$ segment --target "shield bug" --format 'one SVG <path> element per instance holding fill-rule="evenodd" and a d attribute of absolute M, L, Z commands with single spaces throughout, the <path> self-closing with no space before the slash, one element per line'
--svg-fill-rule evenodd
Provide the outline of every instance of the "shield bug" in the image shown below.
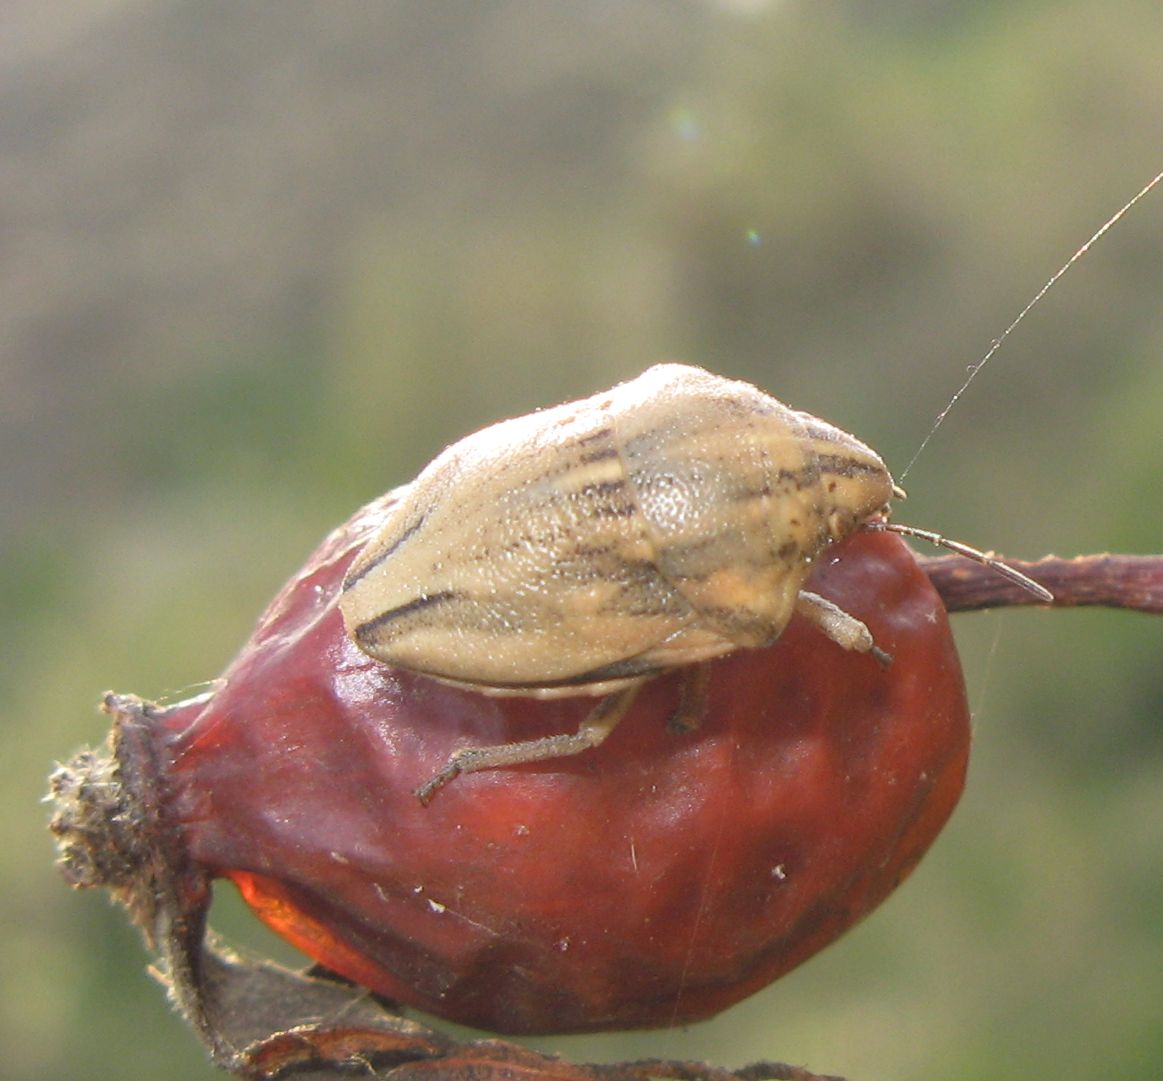
<path fill-rule="evenodd" d="M 345 577 L 339 603 L 350 638 L 373 659 L 490 694 L 547 697 L 590 695 L 603 697 L 575 733 L 453 752 L 445 768 L 416 791 L 423 802 L 458 773 L 578 753 L 601 743 L 622 717 L 642 683 L 669 668 L 693 666 L 676 726 L 691 727 L 701 718 L 702 663 L 736 650 L 771 645 L 798 612 L 840 646 L 889 662 L 862 621 L 802 586 L 826 547 L 863 527 L 914 533 L 995 565 L 1051 600 L 1042 588 L 972 548 L 887 522 L 890 499 L 903 496 L 880 456 L 853 436 L 807 413 L 793 410 L 756 387 L 681 364 L 662 364 L 604 393 L 492 425 L 446 448 L 403 493 L 390 518 L 362 549 Z"/>

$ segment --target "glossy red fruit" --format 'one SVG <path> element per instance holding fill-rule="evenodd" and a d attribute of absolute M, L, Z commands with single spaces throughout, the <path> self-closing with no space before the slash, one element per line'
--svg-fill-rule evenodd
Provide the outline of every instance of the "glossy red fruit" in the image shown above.
<path fill-rule="evenodd" d="M 193 866 L 233 880 L 262 920 L 323 964 L 381 994 L 456 1021 L 503 1032 L 557 1032 L 667 1025 L 707 1017 L 743 998 L 819 950 L 874 907 L 908 874 L 944 824 L 962 789 L 969 747 L 969 722 L 961 672 L 941 602 L 906 547 L 894 536 L 859 534 L 828 552 L 810 585 L 867 623 L 893 665 L 842 650 L 797 618 L 771 650 L 738 653 L 715 663 L 707 715 L 700 730 L 679 736 L 666 731 L 682 679 L 676 673 L 651 682 L 606 744 L 580 756 L 461 776 L 423 807 L 412 793 L 460 743 L 490 744 L 573 730 L 593 699 L 491 699 L 372 662 L 347 639 L 334 600 L 345 566 L 384 512 L 381 500 L 331 536 L 271 606 L 209 701 L 163 712 L 153 736 L 164 779 L 164 812 Z"/>

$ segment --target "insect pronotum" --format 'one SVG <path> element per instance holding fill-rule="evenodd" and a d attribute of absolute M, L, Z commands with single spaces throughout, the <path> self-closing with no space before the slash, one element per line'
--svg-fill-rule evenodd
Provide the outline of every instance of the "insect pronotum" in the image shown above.
<path fill-rule="evenodd" d="M 855 437 L 807 413 L 795 411 L 753 386 L 680 364 L 661 364 L 605 393 L 492 425 L 448 447 L 416 478 L 348 569 L 339 603 L 349 634 L 362 651 L 377 660 L 492 694 L 542 697 L 603 696 L 575 733 L 453 752 L 444 768 L 416 791 L 423 802 L 459 773 L 578 753 L 601 743 L 622 718 L 643 682 L 673 667 L 690 667 L 679 728 L 699 723 L 707 661 L 738 649 L 770 646 L 798 612 L 838 645 L 890 662 L 861 621 L 803 586 L 822 550 L 863 527 L 918 535 L 991 565 L 1048 601 L 1053 597 L 1029 578 L 970 547 L 887 521 L 890 500 L 904 496 L 878 455 Z"/>

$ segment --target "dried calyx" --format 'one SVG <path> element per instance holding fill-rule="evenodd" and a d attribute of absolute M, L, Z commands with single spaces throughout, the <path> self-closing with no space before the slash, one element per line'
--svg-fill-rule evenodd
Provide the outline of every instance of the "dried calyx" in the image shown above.
<path fill-rule="evenodd" d="M 67 881 L 77 888 L 105 887 L 124 905 L 152 943 L 160 895 L 156 875 L 159 858 L 169 849 L 157 815 L 158 780 L 144 732 L 118 720 L 113 725 L 104 750 L 81 750 L 70 762 L 57 768 L 50 777 L 50 796 L 56 808 L 49 827 L 57 839 L 58 865 Z M 108 695 L 104 704 L 105 712 L 116 714 L 116 696 Z M 132 753 L 123 753 L 127 743 L 132 747 Z"/>

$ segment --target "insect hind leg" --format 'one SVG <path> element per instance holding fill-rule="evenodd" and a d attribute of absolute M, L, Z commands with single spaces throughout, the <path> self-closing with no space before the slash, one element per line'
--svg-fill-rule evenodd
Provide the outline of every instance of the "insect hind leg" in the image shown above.
<path fill-rule="evenodd" d="M 801 589 L 796 602 L 796 611 L 812 622 L 830 639 L 845 649 L 870 653 L 883 667 L 892 663 L 892 656 L 877 646 L 867 626 L 861 621 L 818 594 Z"/>
<path fill-rule="evenodd" d="M 587 716 L 575 733 L 555 735 L 537 739 L 483 747 L 462 748 L 454 752 L 440 771 L 414 791 L 422 804 L 427 805 L 439 789 L 460 774 L 573 755 L 598 746 L 605 740 L 625 715 L 645 679 L 603 697 Z"/>

